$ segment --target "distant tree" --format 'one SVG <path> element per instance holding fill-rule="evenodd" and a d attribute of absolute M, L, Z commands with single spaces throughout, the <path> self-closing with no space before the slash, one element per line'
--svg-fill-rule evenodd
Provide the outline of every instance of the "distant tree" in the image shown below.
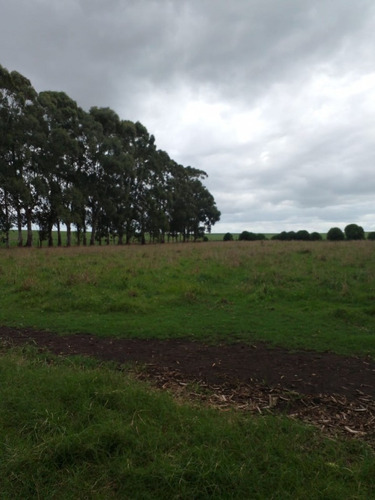
<path fill-rule="evenodd" d="M 321 241 L 322 239 L 322 237 L 320 233 L 316 232 L 312 232 L 310 235 L 310 240 L 313 241 Z"/>
<path fill-rule="evenodd" d="M 224 235 L 223 240 L 224 241 L 233 241 L 233 235 L 230 233 L 228 232 Z"/>
<path fill-rule="evenodd" d="M 255 234 L 251 232 L 247 231 L 242 231 L 239 236 L 239 241 L 250 241 L 255 240 Z"/>
<path fill-rule="evenodd" d="M 356 224 L 350 224 L 346 226 L 344 230 L 346 238 L 349 240 L 363 240 L 365 237 L 364 229 Z"/>
<path fill-rule="evenodd" d="M 263 240 L 265 239 L 265 235 L 263 234 L 250 232 L 248 231 L 243 231 L 239 236 L 239 240 L 242 241 L 252 241 Z"/>
<path fill-rule="evenodd" d="M 304 241 L 308 241 L 312 238 L 310 238 L 310 233 L 306 230 L 299 230 L 295 235 L 295 239 L 297 240 Z"/>
<path fill-rule="evenodd" d="M 188 241 L 191 235 L 195 239 L 203 236 L 204 232 L 210 233 L 212 225 L 220 219 L 220 212 L 217 208 L 214 198 L 203 185 L 201 180 L 208 176 L 205 172 L 191 167 L 183 167 L 174 162 L 171 166 L 171 176 L 169 181 L 170 201 L 170 235 L 177 238 L 178 233 L 183 239 L 183 241 Z"/>
<path fill-rule="evenodd" d="M 273 240 L 286 241 L 287 239 L 287 234 L 284 230 L 283 232 L 273 235 L 271 239 Z"/>
<path fill-rule="evenodd" d="M 367 238 L 369 240 L 370 240 L 374 241 L 375 239 L 375 232 L 369 232 Z"/>
<path fill-rule="evenodd" d="M 338 227 L 334 227 L 330 229 L 327 234 L 327 240 L 332 241 L 341 241 L 345 239 L 345 235 L 343 231 L 339 228 Z"/>
<path fill-rule="evenodd" d="M 295 240 L 296 238 L 296 233 L 293 231 L 285 232 L 287 231 L 282 231 L 281 233 L 277 234 L 272 237 L 273 240 L 288 241 Z"/>

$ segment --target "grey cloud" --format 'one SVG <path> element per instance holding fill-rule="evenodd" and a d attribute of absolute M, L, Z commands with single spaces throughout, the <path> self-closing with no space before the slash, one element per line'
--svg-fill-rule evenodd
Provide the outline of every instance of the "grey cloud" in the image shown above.
<path fill-rule="evenodd" d="M 297 0 L 118 0 L 0 0 L 0 64 L 19 71 L 30 78 L 37 90 L 63 90 L 85 108 L 95 105 L 110 106 L 123 117 L 142 121 L 155 136 L 158 146 L 166 150 L 180 163 L 208 171 L 207 186 L 213 193 L 222 213 L 222 221 L 217 227 L 227 229 L 245 224 L 258 229 L 285 226 L 316 225 L 317 231 L 333 221 L 362 222 L 373 226 L 372 194 L 375 188 L 373 140 L 375 129 L 375 85 L 373 39 L 375 24 L 375 5 L 372 0 L 345 2 L 339 0 L 304 2 Z"/>

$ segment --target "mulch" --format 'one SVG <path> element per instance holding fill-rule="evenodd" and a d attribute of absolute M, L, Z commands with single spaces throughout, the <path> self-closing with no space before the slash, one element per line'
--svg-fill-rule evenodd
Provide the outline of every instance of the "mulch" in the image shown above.
<path fill-rule="evenodd" d="M 308 422 L 331 434 L 343 433 L 349 436 L 364 439 L 375 445 L 375 361 L 369 357 L 343 356 L 328 352 L 320 353 L 313 351 L 292 351 L 260 342 L 250 345 L 242 343 L 210 345 L 183 339 L 172 339 L 168 340 L 103 338 L 87 334 L 59 335 L 46 331 L 0 327 L 0 341 L 3 345 L 16 346 L 30 344 L 57 355 L 78 355 L 91 356 L 103 361 L 111 361 L 121 365 L 135 364 L 138 368 L 135 372 L 139 378 L 146 379 L 155 386 L 172 391 L 177 396 L 205 403 L 223 409 L 235 408 L 260 414 L 280 413 Z"/>

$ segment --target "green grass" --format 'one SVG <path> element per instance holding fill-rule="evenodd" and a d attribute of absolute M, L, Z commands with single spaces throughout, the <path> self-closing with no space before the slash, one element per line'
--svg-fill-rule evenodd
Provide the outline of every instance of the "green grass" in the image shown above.
<path fill-rule="evenodd" d="M 313 428 L 280 416 L 254 416 L 232 411 L 224 412 L 174 401 L 169 394 L 158 392 L 135 380 L 127 370 L 80 358 L 59 359 L 49 355 L 39 355 L 31 348 L 20 350 L 3 348 L 0 352 L 0 498 L 85 499 L 130 498 L 134 499 L 205 498 L 256 498 L 362 499 L 375 498 L 375 458 L 373 449 L 360 441 L 328 440 Z M 372 242 L 267 242 L 238 242 L 57 249 L 14 249 L 0 251 L 0 324 L 49 329 L 56 332 L 83 331 L 105 336 L 156 338 L 187 337 L 208 342 L 265 340 L 289 347 L 375 355 L 375 254 Z"/>
<path fill-rule="evenodd" d="M 167 393 L 159 393 L 136 381 L 128 374 L 90 360 L 74 359 L 64 360 L 36 354 L 33 349 L 4 351 L 0 355 L 0 498 L 89 499 L 127 498 L 136 499 L 202 498 L 275 499 L 283 498 L 336 499 L 340 498 L 367 499 L 375 497 L 375 455 L 368 446 L 357 441 L 327 440 L 312 428 L 281 417 L 259 417 L 233 412 L 222 412 L 175 402 Z"/>
<path fill-rule="evenodd" d="M 187 337 L 210 342 L 246 341 L 265 340 L 288 347 L 375 355 L 375 255 L 373 242 L 265 242 L 226 242 L 118 247 L 55 249 L 13 249 L 0 251 L 0 324 L 48 329 L 57 332 L 87 332 L 104 336 L 155 338 Z"/>

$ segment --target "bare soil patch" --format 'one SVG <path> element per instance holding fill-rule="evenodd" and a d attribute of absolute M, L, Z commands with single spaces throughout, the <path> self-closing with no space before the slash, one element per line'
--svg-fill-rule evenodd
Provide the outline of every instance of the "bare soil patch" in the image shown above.
<path fill-rule="evenodd" d="M 136 371 L 139 378 L 146 379 L 160 388 L 168 389 L 185 398 L 202 401 L 223 409 L 232 407 L 257 413 L 280 412 L 311 423 L 330 433 L 342 432 L 350 436 L 363 438 L 375 444 L 375 362 L 368 357 L 342 356 L 330 352 L 320 353 L 312 351 L 293 351 L 259 342 L 249 345 L 242 343 L 214 345 L 208 345 L 187 340 L 176 339 L 170 340 L 101 338 L 87 334 L 80 334 L 63 336 L 48 332 L 0 327 L 0 340 L 3 345 L 17 346 L 31 344 L 57 355 L 79 355 L 92 356 L 103 361 L 113 361 L 120 365 L 132 363 L 142 368 Z"/>

